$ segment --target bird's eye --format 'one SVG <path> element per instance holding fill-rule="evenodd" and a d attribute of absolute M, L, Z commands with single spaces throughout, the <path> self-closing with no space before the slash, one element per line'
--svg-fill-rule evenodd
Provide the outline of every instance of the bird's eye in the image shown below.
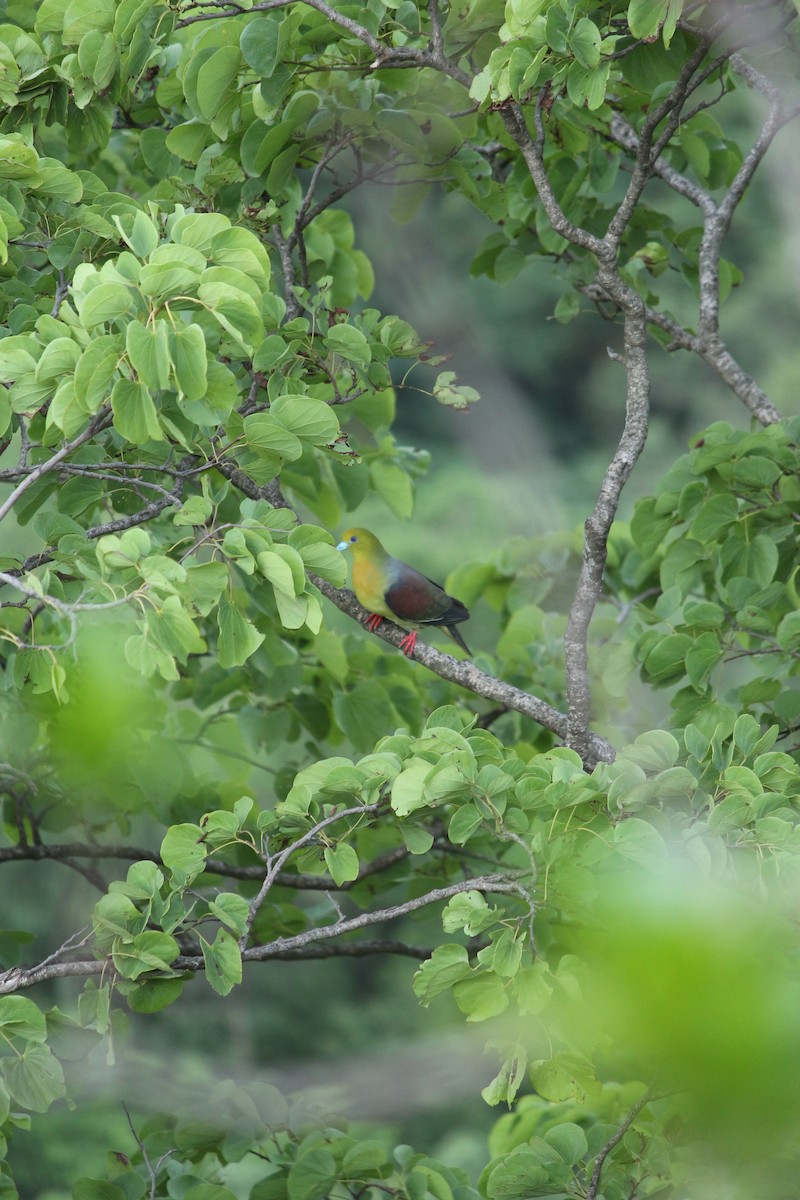
<path fill-rule="evenodd" d="M 357 541 L 357 537 L 354 535 L 349 538 L 351 543 L 355 543 Z"/>

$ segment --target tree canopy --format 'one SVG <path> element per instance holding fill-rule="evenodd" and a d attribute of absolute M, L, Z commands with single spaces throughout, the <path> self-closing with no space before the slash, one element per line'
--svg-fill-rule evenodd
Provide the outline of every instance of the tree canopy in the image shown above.
<path fill-rule="evenodd" d="M 67 867 L 97 892 L 81 926 L 63 932 L 47 886 L 29 929 L 14 926 L 9 895 L 0 950 L 0 1196 L 15 1197 L 14 1155 L 27 1126 L 70 1097 L 83 1058 L 122 1047 L 124 1011 L 154 1015 L 204 986 L 227 998 L 251 972 L 281 972 L 285 961 L 394 955 L 415 961 L 414 994 L 485 1027 L 495 1060 L 482 1096 L 504 1106 L 482 1177 L 318 1113 L 269 1085 L 225 1082 L 179 1111 L 131 1113 L 128 1147 L 110 1146 L 107 1175 L 58 1181 L 78 1200 L 343 1200 L 549 1197 L 788 1196 L 794 1186 L 799 1090 L 796 949 L 799 626 L 796 553 L 800 478 L 800 417 L 786 418 L 723 338 L 720 308 L 733 287 L 748 288 L 727 235 L 771 143 L 798 114 L 796 4 L 662 0 L 261 0 L 0 0 L 0 698 L 2 865 L 29 863 L 28 881 Z M 357 626 L 367 615 L 349 590 L 335 530 L 370 498 L 408 519 L 429 455 L 395 439 L 395 387 L 408 380 L 434 404 L 467 410 L 479 395 L 401 315 L 370 307 L 374 268 L 359 246 L 349 195 L 367 183 L 386 183 L 398 234 L 434 188 L 457 194 L 493 226 L 469 268 L 500 284 L 555 269 L 561 290 L 553 316 L 563 324 L 594 305 L 619 368 L 618 442 L 582 532 L 514 539 L 485 561 L 455 552 L 447 590 L 493 616 L 501 636 L 467 661 L 419 642 L 409 661 L 395 651 L 405 632 L 386 621 L 375 638 Z M 746 431 L 720 421 L 698 435 L 625 524 L 615 520 L 621 495 L 648 437 L 651 355 L 689 353 L 753 420 Z M 669 697 L 669 722 L 623 745 L 631 697 L 659 688 Z M 443 932 L 419 943 L 414 917 L 432 912 Z"/>

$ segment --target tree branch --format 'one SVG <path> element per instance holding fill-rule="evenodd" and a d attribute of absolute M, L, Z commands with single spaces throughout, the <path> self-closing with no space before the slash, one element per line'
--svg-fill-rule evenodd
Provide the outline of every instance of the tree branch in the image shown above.
<path fill-rule="evenodd" d="M 718 206 L 706 190 L 696 185 L 657 157 L 665 143 L 663 134 L 653 155 L 645 155 L 643 137 L 617 114 L 611 119 L 610 132 L 613 141 L 636 156 L 637 168 L 659 177 L 674 191 L 702 209 L 704 228 L 698 264 L 700 296 L 697 335 L 693 335 L 664 314 L 650 308 L 646 309 L 647 321 L 669 331 L 676 347 L 689 349 L 698 354 L 762 424 L 771 424 L 781 419 L 781 415 L 752 377 L 736 361 L 719 335 L 719 261 L 722 243 L 730 228 L 734 213 L 764 155 L 781 128 L 798 115 L 799 107 L 786 109 L 777 88 L 762 74 L 735 53 L 730 52 L 722 58 L 729 59 L 731 67 L 769 100 L 769 111 L 758 137 L 748 153 L 722 201 Z M 694 80 L 684 91 L 682 102 L 695 85 Z M 680 105 L 672 115 L 680 113 Z"/>
<path fill-rule="evenodd" d="M 301 306 L 294 291 L 297 281 L 289 243 L 278 226 L 276 225 L 273 231 L 276 245 L 279 255 L 284 282 L 284 297 L 286 305 L 286 320 L 290 321 L 296 318 L 301 313 Z"/>
<path fill-rule="evenodd" d="M 645 187 L 652 175 L 654 163 L 678 126 L 682 105 L 692 90 L 693 76 L 708 51 L 708 41 L 701 39 L 698 46 L 685 63 L 673 88 L 663 101 L 647 115 L 638 134 L 638 144 L 633 171 L 624 197 L 610 221 L 603 240 L 606 256 L 616 256 L 623 234 L 631 219 Z M 656 128 L 667 117 L 666 125 L 655 148 L 652 144 Z"/>
<path fill-rule="evenodd" d="M 278 854 L 275 858 L 267 856 L 267 870 L 261 887 L 251 902 L 242 935 L 239 940 L 240 949 L 244 950 L 247 944 L 251 928 L 261 906 L 276 880 L 279 871 L 296 851 L 306 846 L 316 838 L 322 830 L 347 817 L 353 816 L 374 815 L 386 806 L 386 801 L 382 799 L 371 805 L 357 805 L 333 813 L 322 819 Z"/>
<path fill-rule="evenodd" d="M 673 191 L 689 200 L 704 212 L 712 213 L 717 210 L 714 201 L 708 192 L 659 158 L 650 163 L 652 173 L 664 181 Z M 615 144 L 631 153 L 634 157 L 638 156 L 640 147 L 639 138 L 634 128 L 620 114 L 614 113 L 609 124 L 609 136 Z"/>
<path fill-rule="evenodd" d="M 79 859 L 120 860 L 133 862 L 148 861 L 163 866 L 159 853 L 141 847 L 95 844 L 89 843 L 39 844 L 20 843 L 14 846 L 0 848 L 0 862 L 39 861 L 64 862 Z M 296 890 L 347 892 L 364 880 L 388 870 L 408 857 L 409 852 L 404 845 L 377 857 L 362 866 L 356 879 L 337 884 L 331 877 L 281 871 L 276 871 L 273 883 Z M 264 865 L 244 866 L 226 863 L 220 859 L 209 858 L 205 861 L 204 872 L 226 878 L 245 880 L 264 880 Z"/>
<path fill-rule="evenodd" d="M 567 716 L 537 697 L 482 671 L 468 660 L 458 660 L 418 640 L 410 657 L 437 675 L 464 688 L 473 693 L 532 719 L 561 738 L 567 737 Z M 309 577 L 316 587 L 344 613 L 363 624 L 370 615 L 349 590 L 335 587 L 309 572 Z M 589 733 L 587 741 L 584 763 L 589 770 L 599 761 L 613 761 L 615 752 L 609 743 L 598 735 Z M 408 633 L 385 618 L 374 634 L 389 644 L 398 648 Z"/>
<path fill-rule="evenodd" d="M 111 416 L 111 409 L 107 407 L 101 409 L 82 432 L 68 442 L 47 460 L 34 468 L 16 487 L 0 507 L 0 522 L 5 518 L 23 494 L 36 482 L 46 474 L 52 471 L 72 452 L 90 440 L 109 423 Z"/>
<path fill-rule="evenodd" d="M 632 1107 L 619 1127 L 602 1148 L 596 1158 L 593 1167 L 584 1200 L 597 1200 L 598 1190 L 603 1166 L 609 1155 L 620 1142 L 641 1110 L 645 1107 L 652 1097 L 652 1090 L 648 1089 L 642 1098 Z"/>
<path fill-rule="evenodd" d="M 602 590 L 609 533 L 618 508 L 621 493 L 645 445 L 649 424 L 649 399 L 650 385 L 646 343 L 647 333 L 644 303 L 637 294 L 620 283 L 615 270 L 602 268 L 599 277 L 604 288 L 616 291 L 625 302 L 624 357 L 627 379 L 626 417 L 620 441 L 604 475 L 595 507 L 585 523 L 584 553 L 578 584 L 570 610 L 564 642 L 568 706 L 567 744 L 583 757 L 590 752 L 590 692 L 588 662 L 588 636 L 589 626 Z"/>
<path fill-rule="evenodd" d="M 308 946 L 313 946 L 312 958 L 324 956 L 315 944 L 352 933 L 364 928 L 402 917 L 429 905 L 442 902 L 466 891 L 516 895 L 527 901 L 516 881 L 506 876 L 483 876 L 429 891 L 423 895 L 390 907 L 360 914 L 356 917 L 337 921 L 332 925 L 310 929 L 292 937 L 278 938 L 272 942 L 248 948 L 242 952 L 242 962 L 262 962 L 272 958 L 305 957 Z M 12 994 L 52 979 L 99 975 L 113 971 L 109 959 L 66 962 L 61 963 L 48 961 L 29 968 L 15 967 L 0 973 L 0 995 Z M 179 956 L 171 965 L 171 971 L 197 973 L 205 968 L 203 956 Z M 373 943 L 373 948 L 363 953 L 381 953 L 380 943 Z M 388 943 L 393 953 L 398 943 Z M 418 957 L 414 947 L 411 957 Z M 413 948 L 404 947 L 402 954 Z"/>
<path fill-rule="evenodd" d="M 543 87 L 539 93 L 534 112 L 534 117 L 537 134 L 535 142 L 529 132 L 520 106 L 513 102 L 502 109 L 503 120 L 509 134 L 521 151 L 541 202 L 553 229 L 572 244 L 587 250 L 599 258 L 604 253 L 604 245 L 601 239 L 572 223 L 563 212 L 544 167 L 543 152 L 545 137 L 543 119 L 543 110 L 550 91 Z"/>

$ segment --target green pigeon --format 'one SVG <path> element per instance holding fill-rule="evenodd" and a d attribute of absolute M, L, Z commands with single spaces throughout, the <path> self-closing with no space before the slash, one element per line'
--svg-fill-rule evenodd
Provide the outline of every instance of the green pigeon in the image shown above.
<path fill-rule="evenodd" d="M 372 614 L 367 623 L 369 629 L 376 630 L 384 617 L 401 624 L 419 627 L 440 626 L 469 655 L 470 651 L 456 626 L 470 617 L 469 611 L 463 603 L 447 594 L 444 589 L 411 566 L 391 556 L 371 532 L 360 527 L 346 530 L 337 547 L 339 551 L 349 551 L 353 557 L 352 584 L 358 600 Z M 409 656 L 413 653 L 417 637 L 416 627 L 400 644 L 400 649 Z"/>

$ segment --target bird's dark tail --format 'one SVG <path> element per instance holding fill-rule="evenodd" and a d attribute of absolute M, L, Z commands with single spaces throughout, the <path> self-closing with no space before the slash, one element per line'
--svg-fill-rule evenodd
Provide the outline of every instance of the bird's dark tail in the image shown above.
<path fill-rule="evenodd" d="M 444 626 L 449 636 L 464 650 L 471 659 L 472 656 L 471 652 L 457 626 L 453 625 Z"/>

